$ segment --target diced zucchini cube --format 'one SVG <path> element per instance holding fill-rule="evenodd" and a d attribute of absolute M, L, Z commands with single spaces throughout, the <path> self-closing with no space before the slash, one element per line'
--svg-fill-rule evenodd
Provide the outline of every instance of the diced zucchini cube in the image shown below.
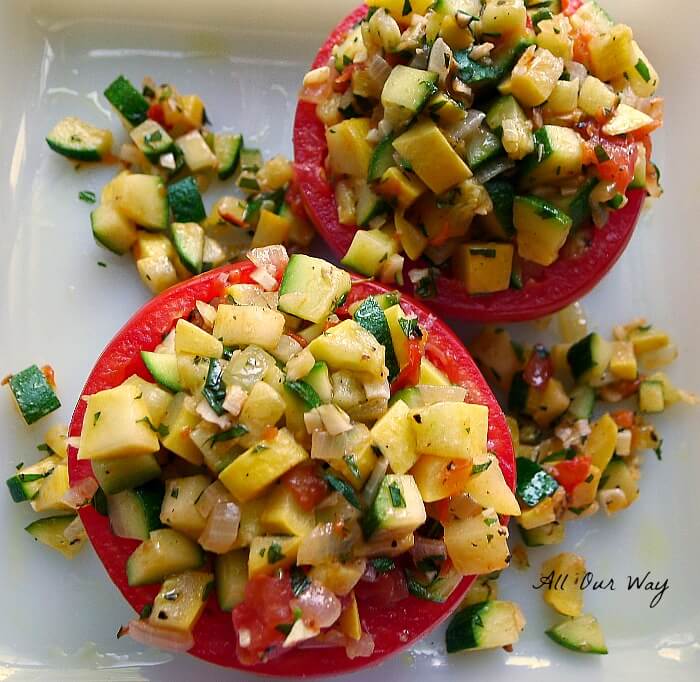
<path fill-rule="evenodd" d="M 195 173 L 218 168 L 218 161 L 216 156 L 204 139 L 198 130 L 193 130 L 182 136 L 176 139 L 176 143 L 183 155 L 186 163 L 191 172 Z"/>
<path fill-rule="evenodd" d="M 129 135 L 138 148 L 151 162 L 157 163 L 162 155 L 171 151 L 173 146 L 173 140 L 164 128 L 157 122 L 151 119 L 146 119 L 145 121 L 130 131 Z"/>
<path fill-rule="evenodd" d="M 134 222 L 128 218 L 112 204 L 102 204 L 91 212 L 91 221 L 93 236 L 98 243 L 115 253 L 120 255 L 126 253 L 136 241 L 138 233 Z"/>
<path fill-rule="evenodd" d="M 31 366 L 11 376 L 9 382 L 10 389 L 17 406 L 25 422 L 30 425 L 59 408 L 61 405 L 54 388 L 49 382 L 45 374 L 35 365 Z"/>
<path fill-rule="evenodd" d="M 251 541 L 248 562 L 248 578 L 251 579 L 259 575 L 269 575 L 294 565 L 299 547 L 300 537 L 276 536 L 257 536 Z"/>
<path fill-rule="evenodd" d="M 129 218 L 142 227 L 152 230 L 166 230 L 169 224 L 168 205 L 168 192 L 162 179 L 158 176 L 139 174 L 131 174 L 122 177 L 119 186 L 119 192 L 115 199 L 116 206 Z"/>
<path fill-rule="evenodd" d="M 369 277 L 375 276 L 387 258 L 397 252 L 396 241 L 388 234 L 380 230 L 356 230 L 353 240 L 347 252 L 341 261 L 343 265 Z"/>
<path fill-rule="evenodd" d="M 391 474 L 383 479 L 376 497 L 371 507 L 366 513 L 362 520 L 362 527 L 365 538 L 374 541 L 379 541 L 389 538 L 400 538 L 414 531 L 424 523 L 426 519 L 425 507 L 419 490 L 412 476 Z"/>
<path fill-rule="evenodd" d="M 323 322 L 351 288 L 351 281 L 348 273 L 321 259 L 302 254 L 292 254 L 280 286 L 279 295 L 279 310 L 314 323 Z"/>
<path fill-rule="evenodd" d="M 136 260 L 137 270 L 142 281 L 147 288 L 154 294 L 158 294 L 178 282 L 178 276 L 175 267 L 170 259 L 164 255 L 144 258 Z"/>
<path fill-rule="evenodd" d="M 251 244 L 251 248 L 258 248 L 287 242 L 291 226 L 291 222 L 288 218 L 274 213 L 266 209 L 262 209 Z"/>
<path fill-rule="evenodd" d="M 381 99 L 386 119 L 391 121 L 395 128 L 399 128 L 407 123 L 421 111 L 436 90 L 437 86 L 438 75 L 432 72 L 397 64 L 392 70 L 382 90 Z"/>

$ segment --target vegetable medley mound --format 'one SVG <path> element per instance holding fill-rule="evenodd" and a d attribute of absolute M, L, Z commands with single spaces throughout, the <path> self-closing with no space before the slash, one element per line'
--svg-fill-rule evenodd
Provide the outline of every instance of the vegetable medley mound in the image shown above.
<path fill-rule="evenodd" d="M 631 190 L 638 188 L 658 197 L 658 173 L 651 161 L 650 133 L 662 124 L 663 101 L 654 95 L 660 79 L 634 39 L 630 26 L 615 23 L 596 2 L 497 0 L 372 0 L 353 15 L 359 21 L 329 39 L 335 42 L 330 59 L 306 74 L 298 117 L 297 164 L 304 166 L 309 132 L 304 105 L 312 104 L 325 129 L 327 155 L 325 172 L 334 187 L 338 218 L 324 214 L 316 218 L 354 236 L 336 240 L 345 244 L 344 264 L 364 274 L 402 283 L 404 258 L 411 263 L 407 274 L 418 295 L 435 296 L 435 280 L 440 273 L 459 281 L 468 294 L 487 294 L 522 288 L 542 278 L 559 259 L 585 258 L 598 228 L 604 229 L 609 215 L 633 204 Z M 614 234 L 622 252 L 639 208 L 637 204 L 625 239 Z"/>
<path fill-rule="evenodd" d="M 99 201 L 93 192 L 80 192 L 81 200 L 98 204 L 91 214 L 92 233 L 98 244 L 119 255 L 131 251 L 139 276 L 146 287 L 155 294 L 174 284 L 228 262 L 240 260 L 249 249 L 284 243 L 303 248 L 309 246 L 314 234 L 297 199 L 291 162 L 279 155 L 264 162 L 261 150 L 245 145 L 241 133 L 212 131 L 203 100 L 196 94 L 181 94 L 173 84 L 158 84 L 146 77 L 140 90 L 121 75 L 104 90 L 104 96 L 116 112 L 130 139 L 113 156 L 113 131 L 101 129 L 71 116 L 59 122 L 46 138 L 51 150 L 76 161 L 122 162 L 124 169 L 100 191 Z M 218 199 L 207 213 L 202 195 L 218 179 L 231 193 Z"/>
<path fill-rule="evenodd" d="M 250 264 L 208 275 L 163 295 L 117 337 L 92 374 L 70 431 L 80 437 L 79 451 L 71 454 L 71 483 L 94 477 L 107 496 L 110 529 L 92 507 L 80 510 L 86 528 L 112 576 L 135 607 L 147 609 L 123 631 L 141 642 L 183 650 L 231 665 L 266 663 L 299 647 L 343 647 L 349 658 L 390 654 L 446 616 L 472 582 L 462 578 L 504 569 L 510 560 L 504 516 L 520 513 L 514 494 L 512 449 L 505 420 L 482 377 L 457 339 L 423 309 L 376 284 L 352 282 L 349 274 L 322 260 L 303 255 L 288 255 L 282 246 L 251 251 Z M 270 286 L 258 285 L 260 269 L 269 275 Z M 342 654 L 334 663 L 348 670 L 348 659 Z"/>
<path fill-rule="evenodd" d="M 490 382 L 507 393 L 509 421 L 517 457 L 517 494 L 522 514 L 516 519 L 527 546 L 554 545 L 564 541 L 566 521 L 589 517 L 602 509 L 609 516 L 631 506 L 638 499 L 643 451 L 652 451 L 661 459 L 663 441 L 648 418 L 677 403 L 698 404 L 698 397 L 674 386 L 666 374 L 658 369 L 676 359 L 677 349 L 666 332 L 640 319 L 615 327 L 611 340 L 567 322 L 570 342 L 556 344 L 549 349 L 540 344 L 526 350 L 513 341 L 506 330 L 485 328 L 469 347 Z"/>

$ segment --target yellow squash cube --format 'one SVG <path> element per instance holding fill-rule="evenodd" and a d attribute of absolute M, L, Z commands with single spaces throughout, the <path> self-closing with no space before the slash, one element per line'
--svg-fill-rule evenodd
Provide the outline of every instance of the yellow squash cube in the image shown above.
<path fill-rule="evenodd" d="M 283 428 L 277 434 L 273 441 L 263 441 L 252 447 L 237 458 L 220 473 L 219 478 L 233 495 L 237 502 L 245 502 L 259 496 L 273 483 L 289 470 L 310 456 L 303 447 L 297 443 L 292 435 L 288 430 Z"/>
<path fill-rule="evenodd" d="M 267 307 L 254 305 L 246 306 L 218 305 L 213 332 L 214 337 L 222 340 L 225 345 L 243 346 L 253 344 L 269 350 L 274 350 L 279 342 L 284 328 L 285 319 L 282 313 Z"/>
<path fill-rule="evenodd" d="M 540 47 L 546 49 L 554 55 L 566 61 L 573 60 L 573 46 L 574 42 L 570 35 L 570 24 L 567 17 L 563 15 L 556 15 L 552 19 L 548 19 L 538 22 L 537 28 L 539 32 L 536 37 L 536 44 Z"/>
<path fill-rule="evenodd" d="M 410 206 L 426 191 L 426 187 L 419 179 L 410 177 L 399 168 L 394 166 L 385 171 L 376 189 L 376 192 L 394 202 L 401 208 L 406 208 Z"/>
<path fill-rule="evenodd" d="M 152 293 L 156 295 L 178 282 L 178 275 L 173 263 L 166 255 L 144 258 L 136 261 L 137 270 L 140 278 L 144 284 Z"/>
<path fill-rule="evenodd" d="M 512 268 L 514 249 L 513 244 L 504 244 L 492 242 L 480 243 L 472 242 L 460 246 L 453 258 L 453 264 L 457 278 L 464 283 L 468 293 L 473 294 L 481 294 L 502 291 L 509 288 Z"/>
<path fill-rule="evenodd" d="M 351 118 L 343 121 L 327 129 L 326 134 L 326 139 L 328 147 L 328 160 L 331 171 L 337 176 L 348 175 L 357 178 L 367 178 L 369 163 L 372 153 L 372 148 L 366 138 L 370 129 L 370 121 L 366 118 Z"/>
<path fill-rule="evenodd" d="M 603 115 L 605 111 L 612 111 L 617 104 L 618 96 L 613 90 L 599 79 L 594 76 L 587 76 L 582 85 L 578 97 L 578 105 L 584 113 L 594 117 L 599 117 Z"/>
<path fill-rule="evenodd" d="M 429 385 L 446 386 L 451 384 L 449 378 L 437 367 L 429 360 L 425 356 L 421 360 L 419 382 L 420 384 Z"/>
<path fill-rule="evenodd" d="M 202 464 L 203 460 L 202 452 L 190 438 L 190 434 L 200 421 L 200 417 L 196 412 L 196 401 L 185 392 L 177 394 L 169 406 L 162 423 L 164 436 L 161 437 L 162 445 L 172 452 L 193 464 L 198 465 Z"/>
<path fill-rule="evenodd" d="M 435 193 L 440 194 L 471 177 L 473 173 L 453 148 L 438 127 L 430 120 L 425 120 L 414 125 L 407 131 L 394 140 L 393 145 L 399 154 L 411 164 L 413 170 L 424 183 Z"/>
<path fill-rule="evenodd" d="M 353 591 L 350 596 L 349 600 L 342 612 L 338 622 L 340 631 L 348 638 L 356 641 L 360 639 L 362 635 L 362 629 L 357 602 Z"/>
<path fill-rule="evenodd" d="M 200 514 L 195 504 L 204 491 L 211 483 L 211 479 L 203 474 L 167 479 L 160 514 L 160 521 L 164 524 L 179 531 L 195 540 L 197 540 L 206 527 L 206 518 Z"/>
<path fill-rule="evenodd" d="M 155 598 L 149 620 L 151 624 L 159 628 L 171 629 L 186 632 L 191 632 L 204 611 L 211 585 L 214 580 L 213 574 L 201 571 L 188 571 L 184 573 L 169 577 L 163 583 L 159 592 Z"/>
<path fill-rule="evenodd" d="M 201 328 L 191 323 L 184 319 L 179 319 L 176 325 L 175 332 L 175 348 L 177 353 L 186 353 L 208 358 L 221 358 L 223 353 L 223 346 L 222 342 Z"/>
<path fill-rule="evenodd" d="M 550 96 L 564 69 L 564 61 L 546 49 L 531 46 L 523 53 L 512 72 L 510 88 L 513 95 L 525 106 L 534 107 L 544 103 Z"/>
<path fill-rule="evenodd" d="M 544 388 L 531 388 L 528 392 L 526 407 L 527 413 L 531 415 L 536 424 L 542 427 L 546 427 L 567 410 L 570 404 L 570 400 L 561 382 L 555 378 L 551 378 Z"/>
<path fill-rule="evenodd" d="M 315 524 L 315 516 L 313 510 L 307 511 L 300 506 L 288 487 L 284 485 L 277 485 L 270 495 L 264 510 L 260 518 L 260 522 L 265 532 L 275 534 L 291 535 L 302 537 L 311 532 Z"/>
<path fill-rule="evenodd" d="M 346 563 L 334 562 L 320 564 L 313 566 L 308 574 L 310 578 L 319 582 L 328 588 L 335 594 L 342 596 L 349 594 L 362 577 L 366 567 L 366 563 L 364 559 L 357 559 Z"/>
<path fill-rule="evenodd" d="M 235 543 L 233 549 L 249 547 L 254 538 L 264 533 L 261 520 L 262 515 L 268 503 L 268 497 L 262 496 L 239 505 L 241 513 L 238 535 Z"/>
<path fill-rule="evenodd" d="M 325 361 L 332 370 L 340 370 L 345 369 L 375 377 L 381 376 L 385 364 L 384 347 L 378 343 L 373 335 L 353 320 L 345 320 L 339 324 L 330 328 L 311 342 L 307 347 L 317 361 Z"/>
<path fill-rule="evenodd" d="M 497 458 L 489 454 L 487 460 L 483 463 L 479 463 L 476 468 L 477 473 L 473 473 L 467 482 L 464 490 L 472 499 L 485 508 L 492 508 L 496 513 L 511 516 L 520 516 L 520 508 L 515 496 L 506 483 Z"/>
<path fill-rule="evenodd" d="M 500 36 L 504 34 L 522 35 L 526 32 L 527 12 L 523 0 L 487 0 L 482 12 L 480 26 L 481 35 L 486 39 L 491 34 Z"/>
<path fill-rule="evenodd" d="M 585 562 L 580 555 L 565 552 L 551 558 L 543 563 L 541 571 L 541 584 L 547 585 L 547 589 L 542 591 L 544 600 L 558 612 L 564 615 L 575 617 L 581 614 L 583 607 L 583 592 L 581 588 L 581 582 L 586 572 Z"/>
<path fill-rule="evenodd" d="M 584 446 L 583 454 L 591 458 L 591 463 L 603 472 L 611 460 L 615 451 L 617 440 L 618 426 L 607 412 L 595 422 L 587 439 Z"/>
<path fill-rule="evenodd" d="M 258 575 L 271 575 L 280 569 L 284 569 L 294 565 L 301 539 L 297 537 L 275 536 L 258 536 L 251 541 L 248 563 L 248 576 L 250 580 Z"/>
<path fill-rule="evenodd" d="M 140 391 L 133 385 L 123 385 L 112 389 L 105 390 L 87 397 L 87 407 L 85 413 L 78 456 L 79 459 L 103 459 L 143 455 L 157 452 L 160 448 L 157 435 L 151 427 L 146 401 L 139 398 Z"/>
<path fill-rule="evenodd" d="M 429 503 L 450 497 L 460 491 L 455 490 L 454 472 L 456 467 L 471 466 L 471 461 L 463 459 L 451 459 L 430 455 L 422 455 L 410 471 L 417 485 L 424 502 Z"/>
<path fill-rule="evenodd" d="M 388 411 L 375 424 L 371 430 L 372 443 L 388 459 L 393 473 L 404 474 L 414 465 L 418 458 L 415 435 L 411 424 L 410 411 L 407 405 L 401 400 L 397 400 Z"/>
<path fill-rule="evenodd" d="M 453 563 L 456 570 L 463 575 L 481 575 L 506 568 L 510 557 L 507 541 L 508 531 L 506 527 L 501 526 L 497 516 L 492 510 L 485 510 L 480 514 L 464 519 L 447 522 L 444 527 L 445 531 L 444 539 L 448 554 Z"/>
<path fill-rule="evenodd" d="M 251 248 L 256 248 L 285 243 L 287 241 L 292 223 L 289 218 L 274 213 L 263 208 L 260 212 L 260 218 L 251 244 Z"/>
<path fill-rule="evenodd" d="M 443 402 L 421 408 L 414 413 L 412 423 L 416 438 L 416 449 L 421 454 L 428 454 L 447 458 L 479 460 L 487 453 L 488 408 L 484 406 L 457 402 Z"/>
<path fill-rule="evenodd" d="M 621 379 L 630 380 L 636 380 L 638 373 L 638 368 L 633 343 L 628 341 L 612 341 L 612 354 L 609 367 L 612 374 Z"/>
<path fill-rule="evenodd" d="M 629 25 L 619 24 L 614 26 L 607 32 L 594 36 L 589 43 L 591 70 L 594 75 L 603 81 L 610 81 L 623 75 L 628 65 L 634 64 L 633 32 Z"/>

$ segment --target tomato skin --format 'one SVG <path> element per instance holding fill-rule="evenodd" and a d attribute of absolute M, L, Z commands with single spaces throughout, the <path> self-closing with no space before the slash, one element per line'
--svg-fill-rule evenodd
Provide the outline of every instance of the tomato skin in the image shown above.
<path fill-rule="evenodd" d="M 159 124 L 166 129 L 166 124 L 164 112 L 162 105 L 159 103 L 155 103 L 150 105 L 147 114 L 147 118 L 153 120 Z"/>
<path fill-rule="evenodd" d="M 299 505 L 305 510 L 310 511 L 321 501 L 327 496 L 329 491 L 327 483 L 321 477 L 317 463 L 310 463 L 308 464 L 303 464 L 292 469 L 282 477 L 282 484 L 286 486 L 293 495 Z"/>
<path fill-rule="evenodd" d="M 558 462 L 551 467 L 550 472 L 557 482 L 565 488 L 567 495 L 571 495 L 574 489 L 588 477 L 590 471 L 591 457 L 581 455 L 568 460 Z"/>
<path fill-rule="evenodd" d="M 391 385 L 391 389 L 392 393 L 407 387 L 414 386 L 419 383 L 420 375 L 420 367 L 423 354 L 423 342 L 419 339 L 408 339 L 408 349 L 409 357 L 407 365 L 402 369 Z"/>
<path fill-rule="evenodd" d="M 544 388 L 554 373 L 553 363 L 549 353 L 542 344 L 536 344 L 525 366 L 523 373 L 523 378 L 526 383 L 532 387 L 538 389 Z"/>
<path fill-rule="evenodd" d="M 290 605 L 293 596 L 289 575 L 285 573 L 280 577 L 261 575 L 249 580 L 246 586 L 244 601 L 232 610 L 232 622 L 236 633 L 240 635 L 241 630 L 247 630 L 250 634 L 250 645 L 242 648 L 238 637 L 236 639 L 236 652 L 241 662 L 252 664 L 258 663 L 265 651 L 270 647 L 282 644 L 285 638 L 284 634 L 277 629 L 278 625 L 292 623 L 294 619 Z"/>
<path fill-rule="evenodd" d="M 355 588 L 355 593 L 358 601 L 371 603 L 375 606 L 384 607 L 406 599 L 409 595 L 405 576 L 403 572 L 400 568 L 396 567 L 390 571 L 378 574 L 376 581 L 361 580 Z"/>
<path fill-rule="evenodd" d="M 394 603 L 391 608 L 376 607 L 372 601 L 364 603 L 361 610 L 363 626 L 375 639 L 375 651 L 369 658 L 349 659 L 342 648 L 314 649 L 294 649 L 264 663 L 249 665 L 237 658 L 231 614 L 220 610 L 212 593 L 193 634 L 195 643 L 189 654 L 216 664 L 245 671 L 246 679 L 254 674 L 274 675 L 286 678 L 325 675 L 330 671 L 340 674 L 368 668 L 412 644 L 448 617 L 458 607 L 475 578 L 468 575 L 444 603 L 425 602 L 412 596 Z M 177 319 L 190 316 L 197 300 L 209 301 L 223 294 L 231 282 L 249 281 L 250 274 L 255 268 L 251 262 L 226 265 L 175 286 L 151 300 L 128 321 L 107 346 L 95 365 L 80 395 L 88 395 L 117 386 L 133 374 L 152 380 L 141 359 L 140 351 L 155 348 Z M 515 463 L 512 443 L 505 418 L 494 396 L 473 360 L 451 329 L 426 308 L 408 297 L 401 300 L 405 311 L 418 317 L 421 327 L 429 336 L 424 354 L 455 383 L 467 388 L 470 402 L 486 405 L 489 410 L 488 449 L 497 455 L 505 479 L 512 490 L 515 479 Z M 101 515 L 89 504 L 78 510 L 91 542 L 111 579 L 137 613 L 155 599 L 159 585 L 136 587 L 128 585 L 125 566 L 139 542 L 113 536 L 107 517 Z M 348 299 L 348 305 L 372 295 L 390 292 L 391 288 L 355 277 Z M 68 463 L 71 485 L 93 476 L 90 461 L 77 459 L 77 449 L 69 445 Z M 69 432 L 72 437 L 80 437 L 86 404 L 81 399 L 76 406 Z"/>
<path fill-rule="evenodd" d="M 437 295 L 426 302 L 439 314 L 477 322 L 502 322 L 531 320 L 554 313 L 586 295 L 615 264 L 630 240 L 646 194 L 643 190 L 632 190 L 627 193 L 629 201 L 625 207 L 612 213 L 604 230 L 595 230 L 590 244 L 582 254 L 559 258 L 553 265 L 543 269 L 541 275 L 529 280 L 521 290 L 512 289 L 485 295 L 469 296 L 460 282 L 445 274 L 436 278 Z M 308 216 L 325 241 L 339 258 L 349 250 L 356 228 L 339 223 L 334 192 L 325 172 L 327 149 L 324 126 L 316 115 L 316 104 L 300 101 L 297 108 L 294 129 L 295 171 Z M 316 56 L 312 68 L 322 67 L 328 63 L 334 45 L 340 41 L 351 27 L 365 16 L 368 9 L 363 5 L 353 12 L 335 28 Z M 403 292 L 415 295 L 415 287 L 406 276 Z M 405 271 L 415 267 L 425 267 L 425 263 L 406 261 Z"/>

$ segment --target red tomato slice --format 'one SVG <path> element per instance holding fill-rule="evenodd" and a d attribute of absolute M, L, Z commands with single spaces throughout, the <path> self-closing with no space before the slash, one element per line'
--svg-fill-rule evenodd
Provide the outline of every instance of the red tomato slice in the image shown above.
<path fill-rule="evenodd" d="M 295 467 L 282 477 L 282 484 L 288 488 L 300 506 L 304 509 L 308 511 L 312 510 L 328 493 L 328 485 L 319 474 L 318 463 L 313 462 Z"/>
<path fill-rule="evenodd" d="M 458 606 L 475 578 L 466 576 L 447 601 L 440 604 L 409 597 L 388 608 L 367 604 L 362 607 L 362 622 L 375 639 L 375 651 L 371 657 L 349 660 L 342 648 L 297 649 L 264 664 L 246 666 L 236 657 L 235 640 L 230 614 L 220 611 L 213 595 L 194 631 L 195 644 L 190 653 L 209 662 L 250 672 L 286 677 L 298 677 L 349 672 L 368 667 L 409 646 L 448 617 Z M 224 266 L 171 288 L 149 302 L 131 318 L 109 344 L 96 363 L 81 394 L 86 395 L 117 386 L 135 372 L 147 380 L 152 380 L 141 360 L 140 351 L 153 349 L 178 318 L 189 315 L 198 299 L 206 301 L 222 294 L 230 281 L 247 281 L 255 266 L 247 262 Z M 449 327 L 423 306 L 409 298 L 403 298 L 402 304 L 406 313 L 417 315 L 422 328 L 430 334 L 425 353 L 453 382 L 467 388 L 467 400 L 489 407 L 488 449 L 496 454 L 508 485 L 514 488 L 515 462 L 509 431 L 503 414 L 494 396 L 465 347 Z M 92 543 L 110 577 L 137 613 L 154 599 L 160 586 L 130 587 L 127 583 L 125 568 L 128 557 L 139 544 L 135 541 L 116 537 L 111 532 L 108 519 L 89 505 L 80 509 L 80 515 Z M 69 471 L 72 485 L 93 475 L 89 460 L 77 460 L 75 448 L 69 447 Z M 389 288 L 377 283 L 356 280 L 348 297 L 348 305 L 369 295 L 388 292 Z M 86 402 L 80 400 L 74 412 L 69 434 L 80 437 Z"/>
<path fill-rule="evenodd" d="M 481 322 L 500 322 L 530 320 L 552 314 L 584 296 L 599 282 L 621 256 L 631 237 L 645 197 L 644 189 L 627 192 L 629 202 L 623 209 L 613 212 L 605 228 L 594 231 L 590 246 L 581 254 L 569 257 L 561 257 L 551 266 L 542 269 L 541 275 L 529 280 L 521 290 L 512 289 L 487 295 L 470 296 L 459 281 L 442 275 L 436 280 L 437 295 L 426 302 L 435 310 L 444 315 Z M 357 227 L 339 223 L 333 188 L 327 178 L 325 168 L 327 149 L 324 125 L 316 116 L 316 106 L 312 103 L 300 101 L 297 108 L 294 130 L 295 172 L 308 215 L 325 241 L 340 258 L 346 253 Z M 313 64 L 314 68 L 327 65 L 334 45 L 340 41 L 351 27 L 365 16 L 367 9 L 363 4 L 337 25 L 319 51 Z M 414 287 L 404 272 L 404 291 L 415 295 Z M 406 270 L 426 265 L 407 261 Z"/>

